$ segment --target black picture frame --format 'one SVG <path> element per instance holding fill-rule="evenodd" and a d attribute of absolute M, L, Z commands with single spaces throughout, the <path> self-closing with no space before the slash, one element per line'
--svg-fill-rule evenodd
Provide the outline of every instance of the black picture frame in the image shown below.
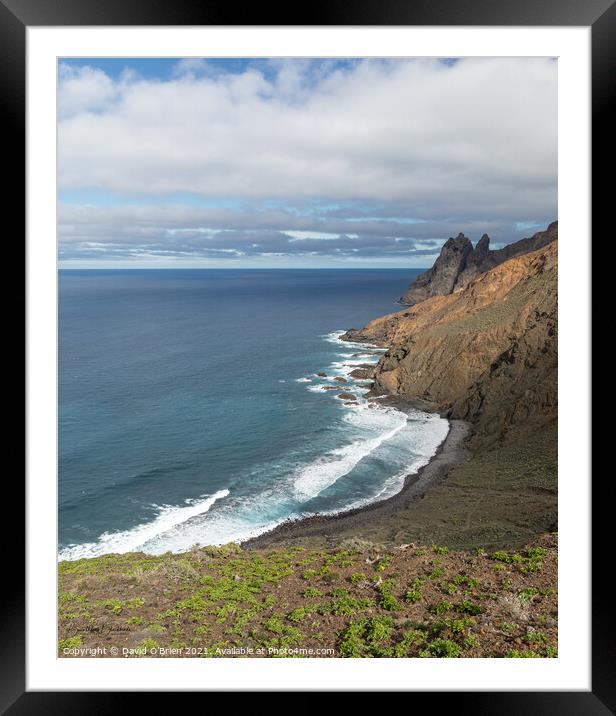
<path fill-rule="evenodd" d="M 229 3 L 204 3 L 193 0 L 21 0 L 0 0 L 0 91 L 5 152 L 5 176 L 11 176 L 4 190 L 5 203 L 15 221 L 14 238 L 25 234 L 25 212 L 26 28 L 30 26 L 162 25 L 236 25 L 239 16 L 243 25 L 341 25 L 591 26 L 592 47 L 592 205 L 593 227 L 609 226 L 607 218 L 613 204 L 611 176 L 612 168 L 614 119 L 610 110 L 616 87 L 616 0 L 472 0 L 433 0 L 429 3 L 393 0 L 331 0 L 327 3 L 317 0 L 297 8 L 300 13 L 296 18 L 280 7 L 254 3 L 241 9 Z M 611 565 L 609 520 L 598 517 L 598 505 L 608 504 L 608 480 L 593 485 L 593 508 L 592 673 L 592 692 L 470 692 L 429 694 L 433 709 L 435 695 L 441 708 L 445 697 L 455 702 L 455 709 L 480 714 L 583 714 L 587 715 L 616 713 L 615 660 L 616 652 L 612 638 L 610 592 L 599 588 L 600 565 Z M 23 510 L 13 510 L 10 547 L 4 554 L 4 607 L 0 612 L 2 647 L 0 682 L 0 709 L 8 714 L 69 713 L 112 713 L 143 705 L 143 693 L 37 692 L 25 691 L 25 583 Z M 14 292 L 10 304 L 5 297 L 14 321 L 20 321 L 24 314 L 14 310 L 16 303 Z M 417 698 L 423 694 L 413 694 L 413 707 L 418 708 Z M 162 693 L 156 699 L 167 699 Z"/>

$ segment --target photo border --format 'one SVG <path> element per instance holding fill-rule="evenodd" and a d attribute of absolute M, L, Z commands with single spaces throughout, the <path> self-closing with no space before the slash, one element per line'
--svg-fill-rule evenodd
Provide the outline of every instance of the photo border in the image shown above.
<path fill-rule="evenodd" d="M 615 95 L 616 59 L 616 4 L 611 0 L 545 2 L 540 0 L 511 3 L 480 0 L 469 5 L 453 0 L 439 0 L 423 7 L 403 6 L 393 1 L 378 3 L 310 4 L 300 21 L 280 23 L 280 12 L 275 14 L 258 4 L 242 12 L 243 25 L 406 25 L 591 26 L 592 45 L 592 129 L 593 225 L 608 227 L 607 215 L 613 203 L 608 177 L 613 173 L 609 148 L 613 143 L 613 117 L 608 108 Z M 203 7 L 199 3 L 180 0 L 163 5 L 141 0 L 109 0 L 98 5 L 90 0 L 65 0 L 61 5 L 40 0 L 0 0 L 0 90 L 3 101 L 4 138 L 8 138 L 10 183 L 5 191 L 5 201 L 16 221 L 17 235 L 25 228 L 25 153 L 26 29 L 30 26 L 121 25 L 170 26 L 193 25 L 237 25 L 230 21 L 238 9 L 220 5 Z M 5 648 L 0 677 L 3 713 L 10 706 L 10 714 L 95 710 L 102 713 L 121 708 L 125 697 L 111 692 L 25 692 L 25 616 L 24 523 L 16 509 L 7 554 L 5 594 L 12 589 L 0 617 Z M 614 713 L 616 697 L 613 675 L 614 649 L 609 627 L 612 620 L 607 590 L 592 590 L 592 692 L 440 693 L 455 697 L 458 708 L 472 705 L 474 712 L 586 714 Z M 592 514 L 593 574 L 599 574 L 598 565 L 610 565 L 608 521 Z M 608 504 L 607 483 L 593 485 L 596 505 Z M 274 15 L 277 22 L 267 22 Z"/>

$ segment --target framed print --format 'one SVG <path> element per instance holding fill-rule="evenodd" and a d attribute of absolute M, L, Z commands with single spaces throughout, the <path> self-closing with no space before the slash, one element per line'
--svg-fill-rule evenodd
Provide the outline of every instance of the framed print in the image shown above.
<path fill-rule="evenodd" d="M 611 645 L 606 591 L 591 586 L 590 288 L 591 233 L 608 211 L 607 182 L 590 176 L 600 176 L 610 159 L 616 13 L 611 2 L 506 4 L 441 2 L 426 10 L 394 5 L 320 8 L 288 26 L 248 11 L 237 26 L 222 7 L 199 8 L 188 2 L 154 10 L 142 3 L 44 5 L 2 0 L 2 88 L 12 169 L 6 206 L 26 208 L 26 423 L 25 570 L 19 549 L 11 547 L 13 600 L 4 612 L 3 706 L 10 714 L 88 709 L 92 697 L 109 712 L 131 691 L 410 691 L 455 696 L 487 712 L 612 713 Z M 592 565 L 607 563 L 606 520 L 592 521 Z M 607 487 L 595 482 L 593 504 Z"/>

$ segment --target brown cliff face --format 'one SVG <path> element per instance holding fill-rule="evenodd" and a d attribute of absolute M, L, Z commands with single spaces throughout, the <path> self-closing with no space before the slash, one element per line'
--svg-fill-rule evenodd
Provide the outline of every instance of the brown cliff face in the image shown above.
<path fill-rule="evenodd" d="M 413 305 L 433 296 L 446 295 L 463 288 L 479 275 L 512 258 L 542 248 L 558 238 L 558 222 L 552 222 L 545 231 L 539 232 L 528 238 L 522 239 L 499 250 L 492 251 L 489 247 L 490 239 L 488 235 L 484 234 L 474 249 L 469 239 L 461 234 L 455 239 L 450 238 L 444 245 L 438 258 L 433 267 L 419 276 L 403 295 L 400 300 L 404 304 Z"/>
<path fill-rule="evenodd" d="M 555 419 L 557 408 L 557 240 L 544 247 L 510 259 L 470 281 L 467 286 L 448 295 L 432 297 L 408 309 L 373 321 L 360 331 L 350 331 L 346 339 L 376 343 L 391 347 L 377 365 L 373 391 L 377 394 L 390 393 L 416 397 L 430 402 L 442 413 L 474 423 L 476 437 L 501 437 L 514 425 L 532 418 Z"/>

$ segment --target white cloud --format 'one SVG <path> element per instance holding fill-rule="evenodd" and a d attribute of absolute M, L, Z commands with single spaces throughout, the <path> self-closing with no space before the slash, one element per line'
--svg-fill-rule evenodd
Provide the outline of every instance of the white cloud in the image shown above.
<path fill-rule="evenodd" d="M 322 265 L 331 265 L 334 260 L 362 262 L 366 265 L 399 265 L 424 267 L 431 264 L 444 242 L 444 238 L 462 228 L 475 240 L 487 229 L 496 237 L 519 238 L 513 225 L 502 223 L 469 222 L 455 228 L 445 222 L 427 222 L 415 224 L 382 218 L 359 222 L 337 211 L 335 216 L 301 216 L 293 211 L 242 209 L 207 209 L 183 206 L 147 206 L 101 207 L 61 204 L 59 208 L 60 232 L 60 257 L 63 262 L 104 259 L 149 261 L 163 258 L 189 261 L 244 258 L 256 264 L 274 257 L 285 257 L 301 266 L 312 257 L 317 257 Z"/>
<path fill-rule="evenodd" d="M 404 201 L 416 208 L 415 215 L 429 217 L 471 212 L 487 217 L 514 210 L 523 219 L 556 211 L 556 62 L 542 58 L 463 59 L 451 68 L 435 60 L 356 63 L 353 67 L 316 74 L 309 64 L 281 63 L 272 80 L 253 68 L 239 74 L 202 76 L 189 69 L 168 81 L 123 78 L 113 81 L 99 70 L 83 68 L 65 73 L 59 82 L 62 113 L 59 125 L 59 178 L 62 189 L 95 187 L 132 196 L 192 192 L 208 197 L 288 198 L 323 197 L 334 200 Z"/>
<path fill-rule="evenodd" d="M 207 61 L 202 58 L 183 58 L 177 62 L 173 69 L 173 74 L 175 77 L 179 77 L 187 75 L 195 75 L 207 73 L 209 69 Z"/>
<path fill-rule="evenodd" d="M 557 63 L 546 58 L 469 58 L 448 66 L 437 60 L 347 62 L 273 59 L 254 63 L 241 72 L 228 73 L 206 60 L 189 58 L 176 63 L 169 79 L 146 79 L 126 71 L 115 80 L 96 68 L 61 66 L 59 90 L 59 180 L 61 191 L 96 189 L 102 196 L 111 194 L 118 206 L 60 205 L 61 256 L 67 261 L 116 257 L 146 260 L 235 257 L 344 256 L 353 261 L 405 261 L 428 266 L 445 238 L 462 231 L 475 240 L 486 231 L 501 245 L 533 232 L 557 217 Z M 176 203 L 175 195 L 186 193 L 202 196 L 209 208 Z"/>
<path fill-rule="evenodd" d="M 81 67 L 74 67 L 61 63 L 58 92 L 58 112 L 61 119 L 71 116 L 99 110 L 109 110 L 118 93 L 119 89 L 114 81 L 101 70 L 87 66 Z"/>

